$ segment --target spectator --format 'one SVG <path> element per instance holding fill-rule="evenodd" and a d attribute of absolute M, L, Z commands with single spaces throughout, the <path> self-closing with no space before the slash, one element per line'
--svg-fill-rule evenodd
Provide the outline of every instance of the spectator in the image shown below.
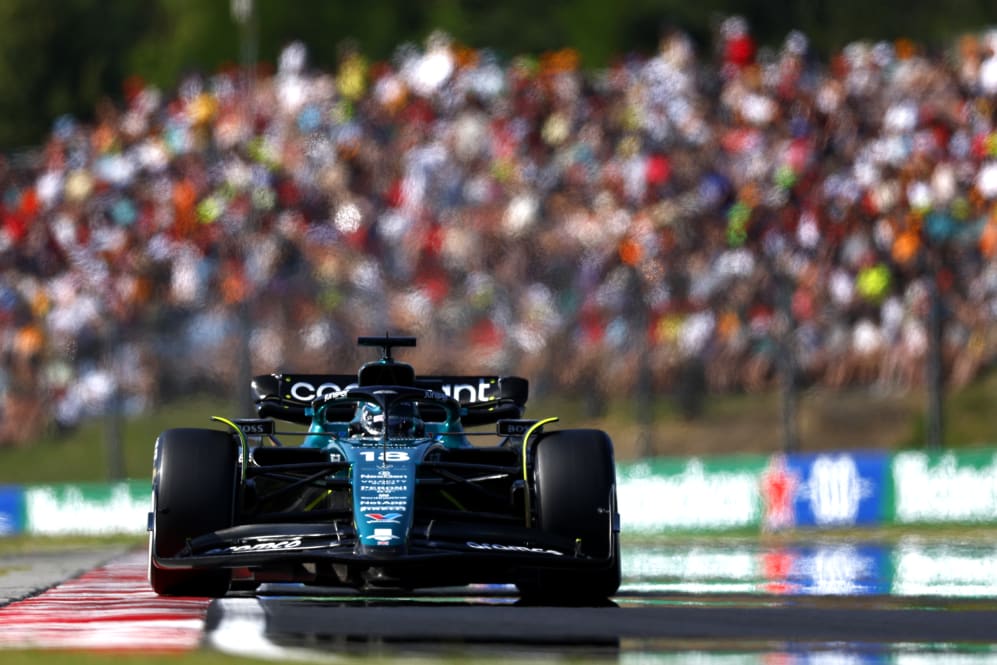
<path fill-rule="evenodd" d="M 992 260 L 997 248 L 997 131 L 990 109 L 995 78 L 994 34 L 965 35 L 946 58 L 928 56 L 910 42 L 851 43 L 825 64 L 811 56 L 805 35 L 792 33 L 778 52 L 758 46 L 743 18 L 731 17 L 721 23 L 713 61 L 701 60 L 687 34 L 672 29 L 649 58 L 629 57 L 602 71 L 582 72 L 572 50 L 502 64 L 493 53 L 464 48 L 439 31 L 422 47 L 403 45 L 390 62 L 369 62 L 354 45 L 344 45 L 336 72 L 313 71 L 304 44 L 288 45 L 275 72 L 247 88 L 234 72 L 187 77 L 172 95 L 131 79 L 124 105 L 101 104 L 93 127 L 60 117 L 33 167 L 0 166 L 0 397 L 0 443 L 27 438 L 51 416 L 65 427 L 99 411 L 116 390 L 134 412 L 193 387 L 232 387 L 245 307 L 252 315 L 247 337 L 254 371 L 343 369 L 355 365 L 354 337 L 391 328 L 419 334 L 428 371 L 468 371 L 453 360 L 456 349 L 480 371 L 523 373 L 542 390 L 633 391 L 638 365 L 649 362 L 654 389 L 668 393 L 691 374 L 711 391 L 766 390 L 774 384 L 777 358 L 790 340 L 804 380 L 812 385 L 907 390 L 924 380 L 928 280 L 937 279 L 948 313 L 944 335 L 951 383 L 964 386 L 994 359 L 997 287 Z"/>

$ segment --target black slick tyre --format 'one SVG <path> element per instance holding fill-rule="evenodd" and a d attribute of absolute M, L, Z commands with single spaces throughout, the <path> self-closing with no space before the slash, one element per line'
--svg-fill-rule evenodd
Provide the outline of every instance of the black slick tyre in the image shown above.
<path fill-rule="evenodd" d="M 152 553 L 159 557 L 174 557 L 191 538 L 213 531 L 232 526 L 237 487 L 238 446 L 227 432 L 206 429 L 178 428 L 164 431 L 157 439 L 154 456 L 152 532 L 150 538 L 149 581 L 156 594 L 174 596 L 219 597 L 228 592 L 232 571 L 225 569 L 202 570 L 158 568 L 155 564 Z"/>
<path fill-rule="evenodd" d="M 579 602 L 604 601 L 618 590 L 621 580 L 619 542 L 616 530 L 616 493 L 615 466 L 612 443 L 607 434 L 598 430 L 578 429 L 543 433 L 533 445 L 536 512 L 537 526 L 543 531 L 569 539 L 578 544 L 581 555 L 593 560 L 594 566 L 569 570 L 542 567 L 530 572 L 517 585 L 523 598 L 559 602 Z"/>

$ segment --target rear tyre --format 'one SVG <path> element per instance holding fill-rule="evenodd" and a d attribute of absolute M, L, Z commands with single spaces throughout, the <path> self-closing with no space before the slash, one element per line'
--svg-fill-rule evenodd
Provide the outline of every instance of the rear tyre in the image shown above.
<path fill-rule="evenodd" d="M 598 430 L 564 430 L 541 435 L 533 445 L 537 525 L 543 531 L 573 540 L 578 544 L 581 554 L 605 562 L 604 566 L 571 571 L 539 569 L 530 572 L 517 586 L 524 598 L 564 602 L 588 602 L 608 599 L 618 590 L 621 578 L 618 534 L 613 527 L 617 516 L 615 467 L 612 443 L 608 435 Z"/>
<path fill-rule="evenodd" d="M 227 593 L 232 575 L 229 569 L 196 570 L 158 568 L 152 556 L 169 557 L 176 555 L 190 539 L 203 534 L 232 526 L 237 486 L 238 449 L 231 436 L 224 432 L 206 429 L 180 428 L 165 431 L 157 438 L 154 456 L 152 533 L 150 537 L 149 580 L 154 591 L 160 595 L 181 596 L 220 597 Z"/>

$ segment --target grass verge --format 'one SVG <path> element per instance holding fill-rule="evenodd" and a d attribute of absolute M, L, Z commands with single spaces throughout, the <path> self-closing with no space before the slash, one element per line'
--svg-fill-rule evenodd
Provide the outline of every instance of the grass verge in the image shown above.
<path fill-rule="evenodd" d="M 92 549 L 110 547 L 143 547 L 147 541 L 145 535 L 85 536 L 53 536 L 31 535 L 13 535 L 0 538 L 0 557 L 47 552 L 63 552 L 76 549 Z"/>
<path fill-rule="evenodd" d="M 702 414 L 694 419 L 683 419 L 670 395 L 656 395 L 641 412 L 631 399 L 613 398 L 599 404 L 599 409 L 584 408 L 582 400 L 559 396 L 543 396 L 531 402 L 528 417 L 560 416 L 559 427 L 595 427 L 611 433 L 619 461 L 647 455 L 719 455 L 739 453 L 770 453 L 782 450 L 782 405 L 778 393 L 714 396 L 705 402 Z M 113 453 L 107 433 L 113 429 L 102 418 L 88 422 L 70 432 L 49 434 L 23 447 L 0 449 L 0 484 L 103 481 L 110 480 L 109 468 L 121 467 L 125 478 L 142 478 L 150 476 L 154 441 L 159 432 L 171 427 L 222 427 L 210 421 L 212 415 L 233 415 L 231 404 L 214 396 L 198 396 L 162 406 L 141 417 L 124 419 L 120 428 L 123 442 L 120 453 Z M 926 395 L 916 393 L 888 394 L 867 390 L 835 392 L 812 390 L 801 393 L 797 420 L 802 452 L 837 449 L 890 449 L 923 447 Z M 946 446 L 967 446 L 997 443 L 997 419 L 990 417 L 997 394 L 997 372 L 991 372 L 975 383 L 947 396 L 945 403 Z"/>

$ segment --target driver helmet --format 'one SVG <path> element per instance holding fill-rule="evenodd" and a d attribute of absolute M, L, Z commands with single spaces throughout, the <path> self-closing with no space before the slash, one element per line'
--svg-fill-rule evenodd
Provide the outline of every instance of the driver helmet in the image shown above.
<path fill-rule="evenodd" d="M 414 404 L 407 402 L 401 402 L 392 407 L 388 420 L 388 436 L 408 437 L 421 436 L 424 432 L 424 423 L 419 417 L 417 408 Z M 385 417 L 382 408 L 375 404 L 365 403 L 360 406 L 358 415 L 359 423 L 364 433 L 371 436 L 380 436 L 384 434 Z"/>

